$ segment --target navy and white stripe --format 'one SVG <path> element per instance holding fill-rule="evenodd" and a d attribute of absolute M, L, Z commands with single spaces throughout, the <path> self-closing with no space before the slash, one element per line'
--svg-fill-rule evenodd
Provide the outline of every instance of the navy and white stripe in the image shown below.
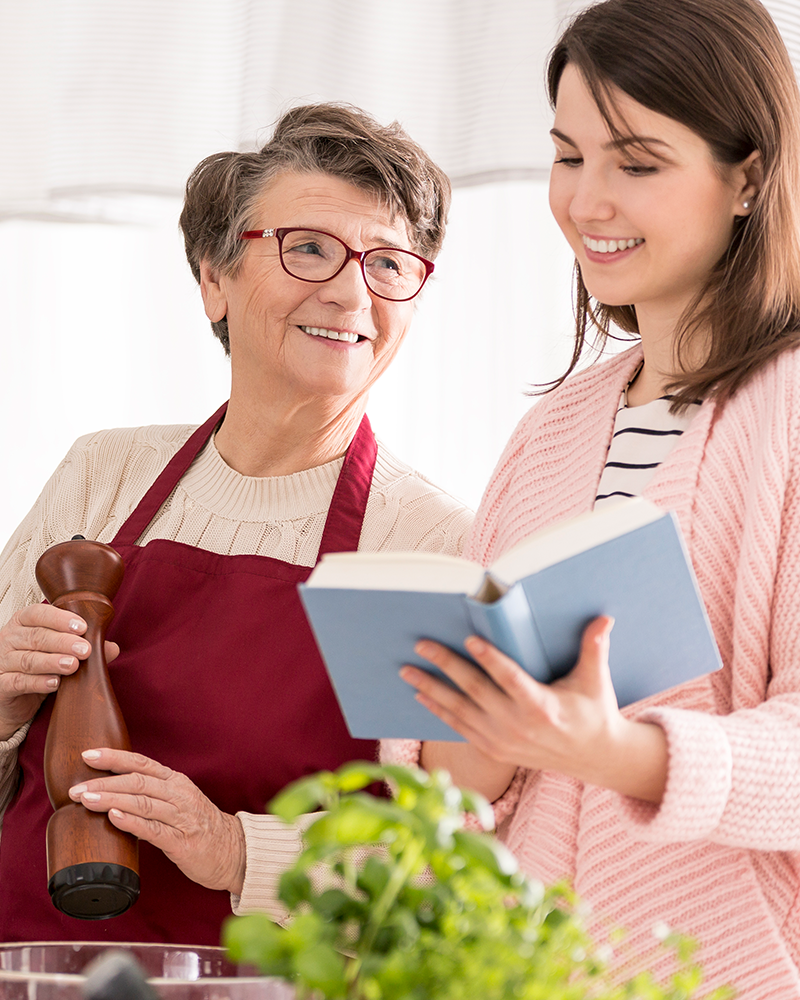
<path fill-rule="evenodd" d="M 699 403 L 692 404 L 679 414 L 670 414 L 671 397 L 665 396 L 640 406 L 627 407 L 624 392 L 616 415 L 614 431 L 605 466 L 598 487 L 595 506 L 622 497 L 640 496 L 650 481 L 659 465 L 665 460 L 681 435 L 688 426 L 699 408 Z"/>

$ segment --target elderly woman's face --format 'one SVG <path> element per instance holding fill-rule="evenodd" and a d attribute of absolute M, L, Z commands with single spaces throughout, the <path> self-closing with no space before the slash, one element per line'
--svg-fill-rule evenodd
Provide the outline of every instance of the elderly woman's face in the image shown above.
<path fill-rule="evenodd" d="M 216 321 L 227 314 L 231 348 L 232 375 L 238 392 L 248 388 L 258 398 L 268 398 L 294 405 L 313 397 L 346 397 L 346 402 L 363 394 L 389 365 L 405 335 L 413 314 L 413 301 L 395 303 L 369 293 L 357 261 L 351 260 L 336 277 L 316 285 L 291 276 L 282 269 L 276 237 L 248 241 L 245 259 L 235 277 L 220 275 L 203 266 L 201 285 L 207 316 Z M 264 193 L 253 225 L 258 228 L 302 227 L 332 233 L 356 251 L 385 245 L 413 250 L 403 219 L 394 218 L 369 194 L 342 180 L 321 173 L 289 174 L 274 179 Z"/>

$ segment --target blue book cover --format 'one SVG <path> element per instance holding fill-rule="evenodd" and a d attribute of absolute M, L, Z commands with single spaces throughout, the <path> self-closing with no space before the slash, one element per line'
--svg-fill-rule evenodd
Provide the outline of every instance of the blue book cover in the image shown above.
<path fill-rule="evenodd" d="M 601 613 L 615 617 L 609 657 L 613 684 L 621 707 L 718 669 L 722 665 L 675 516 L 637 499 L 629 509 L 647 518 L 594 513 L 547 531 L 545 564 L 527 575 L 495 585 L 459 590 L 457 565 L 454 579 L 437 580 L 435 562 L 426 570 L 420 560 L 419 589 L 413 589 L 415 554 L 407 554 L 401 570 L 398 554 L 351 553 L 326 558 L 378 565 L 387 554 L 387 575 L 371 571 L 354 586 L 346 586 L 350 577 L 319 573 L 320 586 L 315 581 L 316 570 L 299 590 L 351 734 L 355 737 L 460 740 L 460 736 L 415 701 L 413 689 L 398 677 L 402 664 L 412 664 L 438 674 L 431 664 L 416 656 L 413 647 L 420 638 L 433 638 L 467 657 L 463 644 L 468 635 L 478 634 L 492 642 L 544 684 L 567 674 L 577 660 L 581 636 L 586 625 Z M 591 544 L 593 526 L 616 519 L 620 532 Z M 533 564 L 541 563 L 534 535 L 524 546 L 521 565 L 531 552 Z M 475 567 L 465 562 L 465 580 L 475 583 Z M 385 585 L 393 576 L 402 582 L 397 590 Z M 567 551 L 564 559 L 552 556 L 560 547 Z M 519 569 L 520 559 L 512 557 L 509 563 Z"/>

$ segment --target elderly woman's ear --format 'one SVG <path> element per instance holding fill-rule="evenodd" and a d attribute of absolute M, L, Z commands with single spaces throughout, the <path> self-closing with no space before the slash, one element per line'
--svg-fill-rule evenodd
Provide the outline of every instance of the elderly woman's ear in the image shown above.
<path fill-rule="evenodd" d="M 219 269 L 212 266 L 204 260 L 199 263 L 200 275 L 200 288 L 206 315 L 212 323 L 218 322 L 225 318 L 228 306 L 226 294 L 223 289 L 221 281 L 221 275 Z"/>

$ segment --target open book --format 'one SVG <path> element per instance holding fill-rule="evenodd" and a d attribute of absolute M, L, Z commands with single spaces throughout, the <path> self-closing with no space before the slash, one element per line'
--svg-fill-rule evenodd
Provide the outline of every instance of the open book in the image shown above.
<path fill-rule="evenodd" d="M 537 680 L 547 684 L 569 672 L 577 660 L 583 628 L 600 613 L 616 618 L 611 637 L 610 663 L 613 683 L 621 707 L 720 668 L 721 662 L 675 516 L 637 497 L 549 526 L 506 552 L 486 570 L 466 560 L 436 554 L 393 552 L 351 552 L 325 555 L 299 591 L 350 731 L 354 737 L 459 740 L 460 736 L 415 701 L 413 689 L 397 676 L 402 664 L 413 664 L 438 674 L 434 666 L 414 654 L 414 643 L 421 638 L 436 639 L 469 659 L 462 644 L 470 634 L 480 634 L 514 659 Z"/>

